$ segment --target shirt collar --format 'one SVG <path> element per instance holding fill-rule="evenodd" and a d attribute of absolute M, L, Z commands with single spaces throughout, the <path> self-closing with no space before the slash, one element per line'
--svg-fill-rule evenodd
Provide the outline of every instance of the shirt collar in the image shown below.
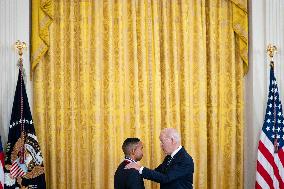
<path fill-rule="evenodd" d="M 124 161 L 127 161 L 136 163 L 136 161 L 128 157 L 125 157 Z"/>
<path fill-rule="evenodd" d="M 173 153 L 172 151 L 171 157 L 173 158 L 175 154 L 179 153 L 177 152 L 182 148 L 181 144 Z"/>

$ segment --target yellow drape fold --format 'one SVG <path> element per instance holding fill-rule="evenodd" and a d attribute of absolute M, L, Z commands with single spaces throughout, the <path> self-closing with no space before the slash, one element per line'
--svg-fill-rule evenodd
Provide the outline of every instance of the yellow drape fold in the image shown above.
<path fill-rule="evenodd" d="M 40 61 L 48 50 L 49 46 L 49 27 L 53 20 L 53 1 L 51 0 L 32 0 L 32 25 L 31 46 L 31 69 L 33 72 L 36 66 Z"/>
<path fill-rule="evenodd" d="M 244 62 L 244 73 L 247 73 L 248 71 L 248 17 L 247 4 L 247 0 L 230 0 L 234 3 L 232 5 L 233 11 L 233 28 L 236 34 L 236 41 L 238 44 L 238 50 L 241 57 Z"/>
<path fill-rule="evenodd" d="M 181 133 L 183 145 L 193 157 L 195 163 L 194 188 L 243 188 L 243 105 L 243 75 L 246 70 L 243 66 L 244 60 L 242 49 L 247 36 L 247 28 L 238 32 L 234 26 L 248 18 L 244 15 L 234 19 L 238 12 L 234 7 L 241 7 L 236 1 L 222 0 L 182 0 L 178 1 L 162 0 L 141 0 L 125 1 L 121 0 L 75 1 L 58 0 L 53 2 L 53 21 L 49 28 L 49 44 L 48 54 L 40 58 L 40 63 L 34 68 L 33 93 L 34 121 L 44 158 L 48 188 L 57 189 L 89 189 L 113 189 L 113 176 L 116 168 L 123 158 L 121 146 L 126 137 L 138 137 L 144 142 L 144 156 L 141 163 L 145 166 L 154 168 L 165 158 L 160 148 L 159 135 L 161 129 L 167 127 L 177 128 Z M 157 189 L 159 185 L 145 180 L 146 189 Z M 37 26 L 33 26 L 33 30 L 37 31 Z"/>

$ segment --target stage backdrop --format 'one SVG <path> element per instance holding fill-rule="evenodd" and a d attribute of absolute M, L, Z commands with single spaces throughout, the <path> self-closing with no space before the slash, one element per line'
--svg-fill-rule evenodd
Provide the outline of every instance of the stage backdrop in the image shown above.
<path fill-rule="evenodd" d="M 113 189 L 113 176 L 117 166 L 123 158 L 121 145 L 126 137 L 140 137 L 145 144 L 142 164 L 153 169 L 161 162 L 163 155 L 160 150 L 159 133 L 162 128 L 175 126 L 182 134 L 182 143 L 192 156 L 195 163 L 194 184 L 195 188 L 243 188 L 243 157 L 244 101 L 243 91 L 244 85 L 244 75 L 247 68 L 247 26 L 246 1 L 215 0 L 163 1 L 150 0 L 116 1 L 107 0 L 85 1 L 72 1 L 60 0 L 56 1 L 32 0 L 32 57 L 34 100 L 34 120 L 45 160 L 46 173 L 48 188 L 57 189 L 72 188 Z M 158 186 L 147 181 L 146 189 L 154 189 Z"/>

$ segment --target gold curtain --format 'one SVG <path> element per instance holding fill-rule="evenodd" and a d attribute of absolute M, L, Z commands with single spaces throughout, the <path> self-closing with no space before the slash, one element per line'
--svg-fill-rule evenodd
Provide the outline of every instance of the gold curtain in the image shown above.
<path fill-rule="evenodd" d="M 31 52 L 31 70 L 34 70 L 36 66 L 48 50 L 49 46 L 49 27 L 52 22 L 53 18 L 53 4 L 52 0 L 32 0 L 32 24 L 33 22 L 31 40 L 32 41 Z"/>
<path fill-rule="evenodd" d="M 141 164 L 154 169 L 163 159 L 158 136 L 161 129 L 167 127 L 176 127 L 182 134 L 182 143 L 192 156 L 195 162 L 194 187 L 203 189 L 208 188 L 216 189 L 223 188 L 243 188 L 243 79 L 245 62 L 241 54 L 239 37 L 234 28 L 233 10 L 234 2 L 227 0 L 158 0 L 133 0 L 129 1 L 117 0 L 77 0 L 73 1 L 59 0 L 53 2 L 53 19 L 49 29 L 49 48 L 46 54 L 40 57 L 39 63 L 35 66 L 33 79 L 34 95 L 33 113 L 36 129 L 44 156 L 48 188 L 57 189 L 113 189 L 113 176 L 116 168 L 123 158 L 121 146 L 126 137 L 140 137 L 144 143 L 144 157 Z M 146 180 L 146 189 L 156 189 L 158 185 Z M 32 23 L 33 35 L 37 35 L 37 23 Z M 32 44 L 38 39 L 33 37 Z"/>
<path fill-rule="evenodd" d="M 244 72 L 247 73 L 248 69 L 248 19 L 247 4 L 247 0 L 231 0 L 232 2 L 233 22 L 233 29 L 235 32 L 236 41 L 238 48 L 239 53 L 244 63 Z"/>

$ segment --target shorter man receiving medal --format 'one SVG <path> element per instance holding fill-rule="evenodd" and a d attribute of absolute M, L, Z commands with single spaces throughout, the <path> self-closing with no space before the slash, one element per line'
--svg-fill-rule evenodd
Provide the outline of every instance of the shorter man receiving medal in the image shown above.
<path fill-rule="evenodd" d="M 125 169 L 125 166 L 130 163 L 136 163 L 136 162 L 141 160 L 143 156 L 143 145 L 139 138 L 127 138 L 124 142 L 122 146 L 122 149 L 126 158 L 123 161 L 118 167 L 115 173 L 114 178 L 114 188 L 117 189 L 145 189 L 143 179 L 139 172 L 134 169 Z"/>

